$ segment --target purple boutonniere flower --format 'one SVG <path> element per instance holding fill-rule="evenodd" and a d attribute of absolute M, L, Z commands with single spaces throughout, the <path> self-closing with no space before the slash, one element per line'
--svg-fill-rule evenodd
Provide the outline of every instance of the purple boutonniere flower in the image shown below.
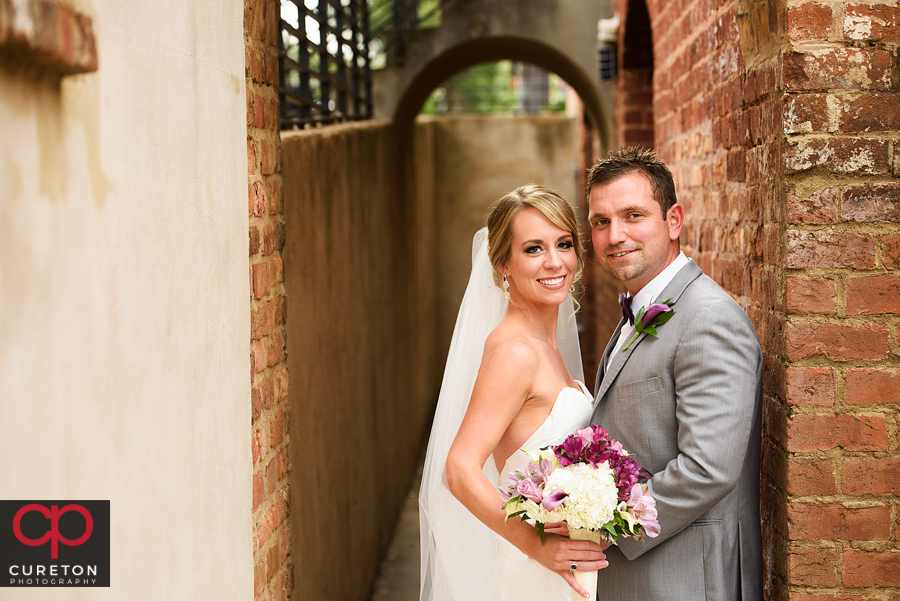
<path fill-rule="evenodd" d="M 627 350 L 630 346 L 638 337 L 642 333 L 647 333 L 658 338 L 658 333 L 656 327 L 665 323 L 674 316 L 675 312 L 669 305 L 672 300 L 671 298 L 661 303 L 654 303 L 646 307 L 642 307 L 638 312 L 634 320 L 635 333 L 623 347 L 623 351 Z"/>

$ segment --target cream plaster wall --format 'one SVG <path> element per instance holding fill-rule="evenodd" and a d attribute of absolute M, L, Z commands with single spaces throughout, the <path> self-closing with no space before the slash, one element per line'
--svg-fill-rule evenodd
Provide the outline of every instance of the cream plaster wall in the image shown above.
<path fill-rule="evenodd" d="M 111 588 L 4 588 L 3 599 L 251 599 L 253 591 L 251 505 L 247 172 L 242 1 L 178 0 L 135 2 L 80 0 L 76 4 L 92 18 L 99 51 L 99 72 L 55 82 L 32 75 L 19 65 L 0 63 L 0 455 L 0 499 L 111 499 Z"/>

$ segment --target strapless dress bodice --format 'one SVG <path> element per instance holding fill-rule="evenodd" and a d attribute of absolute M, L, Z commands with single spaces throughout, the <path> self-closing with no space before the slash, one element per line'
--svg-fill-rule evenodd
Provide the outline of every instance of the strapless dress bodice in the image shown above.
<path fill-rule="evenodd" d="M 525 466 L 531 459 L 523 450 L 534 450 L 561 443 L 566 437 L 587 426 L 592 415 L 592 409 L 593 397 L 582 382 L 578 381 L 579 389 L 568 387 L 561 390 L 547 418 L 521 446 L 506 461 L 503 468 L 499 473 L 498 486 L 505 488 L 508 484 L 507 474 L 512 471 Z"/>
<path fill-rule="evenodd" d="M 541 601 L 569 601 L 572 597 L 568 584 L 558 575 L 523 554 L 506 540 L 501 538 L 498 543 L 493 565 L 491 599 L 495 601 L 519 601 L 523 599 L 533 599 Z M 498 477 L 498 488 L 506 489 L 509 483 L 506 474 L 524 467 L 532 459 L 520 449 L 533 450 L 561 443 L 565 438 L 588 425 L 593 412 L 592 408 L 593 398 L 585 386 L 578 381 L 580 389 L 565 387 L 559 394 L 548 416 L 521 447 L 508 458 Z"/>

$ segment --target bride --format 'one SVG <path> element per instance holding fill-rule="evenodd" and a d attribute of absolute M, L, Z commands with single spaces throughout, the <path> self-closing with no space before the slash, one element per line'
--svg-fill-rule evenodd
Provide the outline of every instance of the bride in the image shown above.
<path fill-rule="evenodd" d="M 576 218 L 570 205 L 555 193 L 537 185 L 522 186 L 499 200 L 488 217 L 488 229 L 479 231 L 474 240 L 472 273 L 456 324 L 428 448 L 419 501 L 422 550 L 421 601 L 463 601 L 531 599 L 538 601 L 569 601 L 570 587 L 586 597 L 587 592 L 576 582 L 571 569 L 596 570 L 607 566 L 601 547 L 591 542 L 570 540 L 553 532 L 565 532 L 565 528 L 549 529 L 543 545 L 533 526 L 516 518 L 506 521 L 498 486 L 507 486 L 507 473 L 526 466 L 529 458 L 519 449 L 534 449 L 561 442 L 565 437 L 588 424 L 592 413 L 592 395 L 577 378 L 583 377 L 572 300 L 569 293 L 582 272 L 582 250 Z"/>

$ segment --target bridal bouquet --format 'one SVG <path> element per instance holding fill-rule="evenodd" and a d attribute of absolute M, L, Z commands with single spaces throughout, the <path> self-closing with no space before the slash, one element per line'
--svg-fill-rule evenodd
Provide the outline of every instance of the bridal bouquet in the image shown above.
<path fill-rule="evenodd" d="M 599 542 L 602 538 L 614 543 L 623 535 L 642 539 L 644 535 L 655 538 L 660 532 L 655 503 L 646 484 L 642 483 L 651 477 L 615 440 L 609 438 L 607 430 L 599 426 L 589 426 L 568 437 L 562 444 L 535 451 L 525 451 L 532 459 L 523 472 L 517 471 L 508 474 L 510 486 L 500 491 L 505 501 L 503 505 L 508 517 L 521 516 L 522 520 L 531 518 L 543 542 L 545 524 L 564 521 L 569 525 L 569 538 Z M 575 577 L 583 587 L 591 593 L 591 600 L 595 599 L 597 572 L 576 571 Z M 582 599 L 573 590 L 572 599 Z"/>
<path fill-rule="evenodd" d="M 532 459 L 523 471 L 509 472 L 510 486 L 501 492 L 507 517 L 531 518 L 543 541 L 545 523 L 566 521 L 570 528 L 602 532 L 607 541 L 615 542 L 619 536 L 656 537 L 660 531 L 655 503 L 644 481 L 651 477 L 602 427 L 594 425 L 578 431 L 559 445 L 533 451 L 525 451 Z"/>

